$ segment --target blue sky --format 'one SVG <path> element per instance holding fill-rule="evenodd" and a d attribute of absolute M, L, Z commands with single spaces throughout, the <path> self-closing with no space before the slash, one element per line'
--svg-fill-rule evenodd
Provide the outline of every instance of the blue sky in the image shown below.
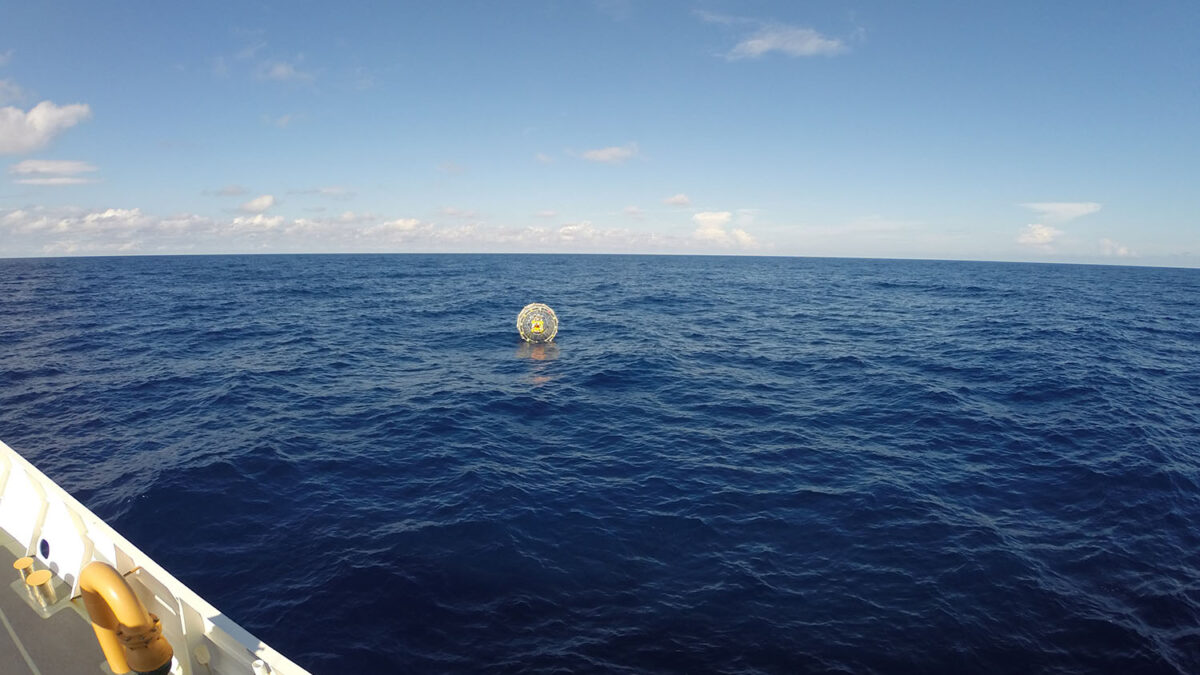
<path fill-rule="evenodd" d="M 182 253 L 480 251 L 702 253 L 1018 260 L 1200 266 L 1200 2 L 666 2 L 564 0 L 517 2 L 368 3 L 13 3 L 0 20 L 0 256 Z"/>

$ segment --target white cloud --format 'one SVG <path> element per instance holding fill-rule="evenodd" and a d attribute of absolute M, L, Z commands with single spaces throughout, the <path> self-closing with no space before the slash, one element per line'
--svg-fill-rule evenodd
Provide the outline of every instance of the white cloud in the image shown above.
<path fill-rule="evenodd" d="M 241 185 L 231 184 L 214 191 L 205 191 L 204 194 L 219 196 L 240 196 L 247 193 L 247 189 Z"/>
<path fill-rule="evenodd" d="M 702 243 L 724 247 L 730 247 L 751 248 L 757 246 L 755 238 L 745 230 L 741 228 L 736 228 L 731 231 L 726 231 L 726 226 L 732 222 L 733 215 L 730 211 L 722 212 L 700 212 L 693 215 L 692 220 L 698 226 L 693 234 L 694 238 Z"/>
<path fill-rule="evenodd" d="M 691 199 L 685 194 L 679 193 L 663 200 L 664 204 L 679 206 L 689 206 L 691 203 Z"/>
<path fill-rule="evenodd" d="M 96 182 L 95 179 L 77 175 L 97 171 L 96 167 L 82 161 L 66 160 L 25 160 L 9 167 L 8 173 L 17 177 L 14 181 L 21 184 L 36 185 L 65 185 L 80 184 Z"/>
<path fill-rule="evenodd" d="M 635 205 L 624 207 L 623 213 L 631 218 L 638 219 L 644 218 L 645 214 L 644 210 Z"/>
<path fill-rule="evenodd" d="M 262 213 L 276 204 L 276 200 L 274 196 L 269 194 L 264 194 L 248 201 L 240 205 L 240 210 L 249 213 Z"/>
<path fill-rule="evenodd" d="M 668 244 L 668 239 L 655 233 L 634 232 L 624 228 L 601 228 L 589 221 L 562 224 L 556 228 L 530 227 L 520 229 L 500 228 L 478 229 L 469 233 L 474 242 L 485 243 L 491 247 L 527 251 L 531 250 L 544 251 L 564 250 L 585 251 L 634 251 L 674 245 L 677 249 L 687 247 L 685 242 L 673 240 Z"/>
<path fill-rule="evenodd" d="M 111 254 L 116 253 L 131 253 L 140 250 L 142 246 L 141 242 L 137 240 L 131 240 L 120 242 L 93 242 L 74 240 L 57 240 L 42 247 L 41 252 L 50 255 L 65 255 L 107 253 Z"/>
<path fill-rule="evenodd" d="M 242 216 L 236 217 L 222 229 L 223 233 L 234 235 L 255 234 L 277 230 L 285 221 L 284 216 L 269 216 L 259 213 L 253 216 Z"/>
<path fill-rule="evenodd" d="M 544 153 L 539 152 L 534 155 L 535 160 L 541 163 L 545 164 L 549 164 L 555 162 L 554 158 Z"/>
<path fill-rule="evenodd" d="M 1027 224 L 1017 237 L 1017 243 L 1049 251 L 1057 240 L 1064 235 L 1063 231 L 1047 223 L 1061 224 L 1099 211 L 1103 206 L 1096 202 L 1038 202 L 1036 203 L 1023 203 L 1021 206 L 1035 212 L 1044 223 Z"/>
<path fill-rule="evenodd" d="M 356 196 L 356 192 L 349 188 L 342 186 L 326 186 L 297 190 L 289 190 L 289 194 L 313 195 L 341 200 L 348 200 Z"/>
<path fill-rule="evenodd" d="M 7 212 L 0 220 L 0 225 L 12 234 L 25 235 L 36 234 L 58 236 L 100 235 L 129 232 L 145 226 L 149 221 L 139 209 L 111 209 L 88 211 L 75 208 L 54 208 L 37 207 L 30 209 L 20 209 Z"/>
<path fill-rule="evenodd" d="M 211 73 L 218 78 L 228 77 L 233 69 L 248 73 L 257 80 L 296 84 L 310 84 L 316 80 L 319 71 L 304 68 L 304 54 L 298 54 L 293 58 L 280 57 L 269 49 L 268 42 L 262 38 L 265 31 L 258 29 L 235 29 L 234 31 L 245 46 L 234 52 L 216 56 L 211 61 Z"/>
<path fill-rule="evenodd" d="M 10 61 L 14 51 L 10 49 L 0 54 L 0 67 L 5 66 Z"/>
<path fill-rule="evenodd" d="M 636 143 L 630 143 L 623 146 L 612 146 L 604 148 L 589 150 L 582 153 L 582 157 L 590 161 L 606 163 L 621 163 L 637 155 L 639 151 L 638 147 Z"/>
<path fill-rule="evenodd" d="M 839 54 L 849 50 L 845 42 L 839 39 L 826 36 L 811 28 L 725 15 L 702 10 L 696 13 L 705 22 L 729 26 L 757 27 L 755 31 L 741 40 L 725 57 L 730 60 L 757 58 L 773 51 L 796 57 Z"/>
<path fill-rule="evenodd" d="M 537 212 L 537 213 L 533 215 L 539 218 L 553 218 L 558 215 L 556 211 L 548 209 Z"/>
<path fill-rule="evenodd" d="M 1048 222 L 1060 223 L 1072 220 L 1098 211 L 1102 208 L 1102 204 L 1095 202 L 1042 202 L 1040 203 L 1023 203 L 1022 206 L 1031 210 L 1038 214 L 1041 220 Z"/>
<path fill-rule="evenodd" d="M 693 215 L 692 220 L 702 229 L 715 229 L 720 230 L 732 220 L 732 213 L 727 211 L 725 212 L 700 212 Z"/>
<path fill-rule="evenodd" d="M 25 97 L 25 93 L 23 89 L 10 80 L 0 80 L 0 105 L 4 105 L 23 101 Z"/>
<path fill-rule="evenodd" d="M 70 175 L 81 173 L 96 171 L 96 167 L 83 161 L 69 160 L 43 160 L 29 159 L 10 166 L 8 172 L 12 174 L 22 175 L 39 174 Z"/>
<path fill-rule="evenodd" d="M 1064 233 L 1054 227 L 1042 224 L 1028 224 L 1020 233 L 1017 240 L 1019 244 L 1032 246 L 1045 247 L 1050 245 Z"/>
<path fill-rule="evenodd" d="M 441 214 L 452 218 L 469 219 L 476 219 L 479 217 L 476 211 L 450 206 L 439 209 Z"/>
<path fill-rule="evenodd" d="M 752 235 L 740 228 L 734 228 L 731 233 L 737 245 L 743 248 L 752 248 L 757 246 L 757 242 Z"/>
<path fill-rule="evenodd" d="M 277 117 L 272 117 L 267 115 L 263 115 L 262 120 L 266 123 L 282 129 L 287 127 L 296 118 L 290 113 Z"/>
<path fill-rule="evenodd" d="M 347 210 L 336 216 L 336 222 L 341 224 L 354 223 L 364 223 L 377 221 L 379 216 L 370 212 L 365 212 L 357 213 L 351 210 Z"/>
<path fill-rule="evenodd" d="M 703 241 L 725 244 L 730 243 L 729 235 L 724 228 L 731 220 L 732 216 L 731 212 L 701 212 L 694 215 L 692 219 L 697 226 L 694 236 Z"/>
<path fill-rule="evenodd" d="M 374 229 L 378 231 L 409 232 L 414 231 L 420 224 L 420 220 L 413 218 L 402 218 L 384 222 Z"/>
<path fill-rule="evenodd" d="M 727 25 L 749 24 L 752 25 L 761 23 L 755 20 L 731 16 L 718 13 L 707 10 L 698 10 L 694 12 L 700 19 L 708 23 Z"/>
<path fill-rule="evenodd" d="M 96 167 L 81 161 L 67 160 L 44 160 L 28 159 L 11 166 L 8 171 L 11 174 L 75 174 L 85 172 L 95 171 Z"/>
<path fill-rule="evenodd" d="M 359 241 L 362 250 L 387 250 L 396 244 L 418 239 L 436 243 L 470 236 L 469 232 L 451 229 L 437 231 L 412 219 L 385 220 L 376 215 L 347 213 L 328 219 L 291 219 L 259 213 L 219 221 L 193 214 L 182 214 L 164 217 L 147 215 L 136 209 L 87 210 L 74 207 L 34 207 L 0 212 L 0 255 L 41 253 L 62 254 L 110 252 L 115 253 L 142 250 L 177 252 L 200 248 L 217 251 L 306 250 L 344 250 L 349 242 Z"/>
<path fill-rule="evenodd" d="M 77 176 L 44 176 L 42 177 L 32 177 L 19 179 L 14 182 L 21 184 L 49 186 L 74 185 L 94 183 L 98 180 L 89 178 Z"/>
<path fill-rule="evenodd" d="M 697 222 L 725 233 L 704 241 L 689 235 L 671 235 L 604 226 L 588 221 L 542 226 L 521 227 L 465 222 L 441 225 L 409 217 L 387 218 L 369 213 L 347 212 L 337 216 L 318 218 L 293 218 L 265 213 L 244 214 L 217 219 L 186 213 L 164 217 L 146 214 L 137 209 L 84 209 L 76 207 L 35 207 L 0 211 L 0 256 L 22 255 L 144 252 L 217 252 L 410 251 L 639 252 L 684 252 L 718 245 L 729 248 L 758 248 L 753 236 L 735 225 L 736 214 L 698 214 Z"/>
<path fill-rule="evenodd" d="M 282 82 L 291 82 L 306 83 L 311 82 L 316 78 L 313 73 L 300 70 L 296 64 L 282 60 L 277 61 L 270 61 L 260 64 L 257 73 L 259 79 L 271 80 Z"/>
<path fill-rule="evenodd" d="M 387 243 L 402 243 L 413 239 L 423 234 L 427 234 L 432 231 L 432 226 L 424 225 L 417 218 L 398 218 L 360 229 L 356 236 L 361 239 L 375 240 Z"/>
<path fill-rule="evenodd" d="M 260 39 L 249 43 L 247 46 L 237 52 L 236 58 L 242 60 L 246 60 L 255 58 L 259 52 L 267 46 L 266 42 Z"/>
<path fill-rule="evenodd" d="M 159 218 L 153 220 L 153 230 L 160 234 L 178 235 L 183 234 L 201 232 L 212 228 L 214 222 L 209 218 L 195 214 L 185 213 Z"/>
<path fill-rule="evenodd" d="M 566 224 L 560 227 L 557 232 L 558 238 L 565 242 L 584 241 L 590 241 L 595 239 L 597 235 L 596 229 L 592 225 L 590 221 L 583 221 L 579 223 Z"/>
<path fill-rule="evenodd" d="M 85 104 L 74 104 L 59 106 L 49 101 L 42 101 L 27 112 L 11 106 L 0 108 L 0 154 L 15 154 L 28 152 L 43 147 L 55 136 L 91 116 L 91 108 Z"/>
<path fill-rule="evenodd" d="M 337 216 L 311 219 L 307 218 L 299 218 L 285 223 L 284 227 L 279 231 L 283 234 L 290 236 L 302 236 L 306 239 L 313 238 L 317 240 L 322 238 L 335 239 L 341 239 L 358 236 L 363 228 L 373 227 L 380 222 L 381 217 L 374 213 L 364 212 L 345 211 Z"/>
<path fill-rule="evenodd" d="M 768 23 L 735 46 L 726 57 L 732 60 L 757 58 L 773 51 L 796 57 L 839 54 L 847 50 L 845 43 L 839 39 L 827 37 L 810 28 Z"/>
<path fill-rule="evenodd" d="M 37 212 L 43 209 L 13 209 L 4 213 L 0 220 L 0 226 L 11 232 L 22 231 L 32 223 L 39 222 L 45 217 Z"/>
<path fill-rule="evenodd" d="M 455 162 L 447 160 L 438 165 L 438 170 L 449 175 L 461 175 L 467 172 L 467 168 L 466 167 Z"/>
<path fill-rule="evenodd" d="M 1124 245 L 1107 238 L 1102 238 L 1100 241 L 1101 254 L 1105 256 L 1122 257 L 1136 257 L 1137 254 Z"/>
<path fill-rule="evenodd" d="M 110 208 L 100 212 L 87 213 L 78 223 L 82 229 L 107 230 L 126 230 L 138 228 L 146 224 L 149 219 L 138 209 L 118 209 Z"/>
<path fill-rule="evenodd" d="M 354 197 L 356 193 L 351 189 L 341 186 L 329 186 L 325 187 L 320 187 L 316 188 L 316 194 L 337 199 L 348 199 Z"/>

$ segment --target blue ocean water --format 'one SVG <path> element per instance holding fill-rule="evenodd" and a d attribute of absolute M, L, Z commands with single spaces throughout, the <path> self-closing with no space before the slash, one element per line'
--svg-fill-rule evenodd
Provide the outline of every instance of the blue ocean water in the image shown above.
<path fill-rule="evenodd" d="M 715 257 L 404 255 L 188 257 L 0 260 L 0 436 L 215 606 L 313 672 L 958 673 L 1200 672 L 1200 270 L 983 263 Z M 518 341 L 514 316 L 532 300 L 549 303 L 562 320 L 557 342 L 533 348 Z"/>

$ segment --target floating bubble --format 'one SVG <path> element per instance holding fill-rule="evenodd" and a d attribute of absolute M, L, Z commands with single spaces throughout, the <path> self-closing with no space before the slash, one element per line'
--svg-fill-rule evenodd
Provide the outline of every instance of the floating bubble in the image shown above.
<path fill-rule="evenodd" d="M 558 329 L 558 319 L 553 309 L 542 303 L 531 303 L 523 308 L 517 318 L 517 328 L 520 335 L 525 341 L 533 343 L 543 343 L 553 341 Z"/>

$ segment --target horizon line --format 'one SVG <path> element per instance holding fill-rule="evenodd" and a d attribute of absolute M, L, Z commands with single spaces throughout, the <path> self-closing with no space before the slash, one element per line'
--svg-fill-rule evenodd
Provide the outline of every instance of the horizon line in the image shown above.
<path fill-rule="evenodd" d="M 1043 265 L 1177 269 L 1200 270 L 1200 261 L 1194 265 L 1176 264 L 1151 264 L 1072 261 L 983 259 L 975 258 L 934 258 L 867 256 L 830 256 L 791 254 L 622 252 L 571 252 L 419 251 L 363 252 L 236 252 L 214 253 L 146 253 L 0 256 L 0 261 L 145 258 L 208 257 L 235 257 L 332 256 L 538 256 L 612 256 L 726 258 L 756 258 L 900 262 L 926 262 Z"/>

